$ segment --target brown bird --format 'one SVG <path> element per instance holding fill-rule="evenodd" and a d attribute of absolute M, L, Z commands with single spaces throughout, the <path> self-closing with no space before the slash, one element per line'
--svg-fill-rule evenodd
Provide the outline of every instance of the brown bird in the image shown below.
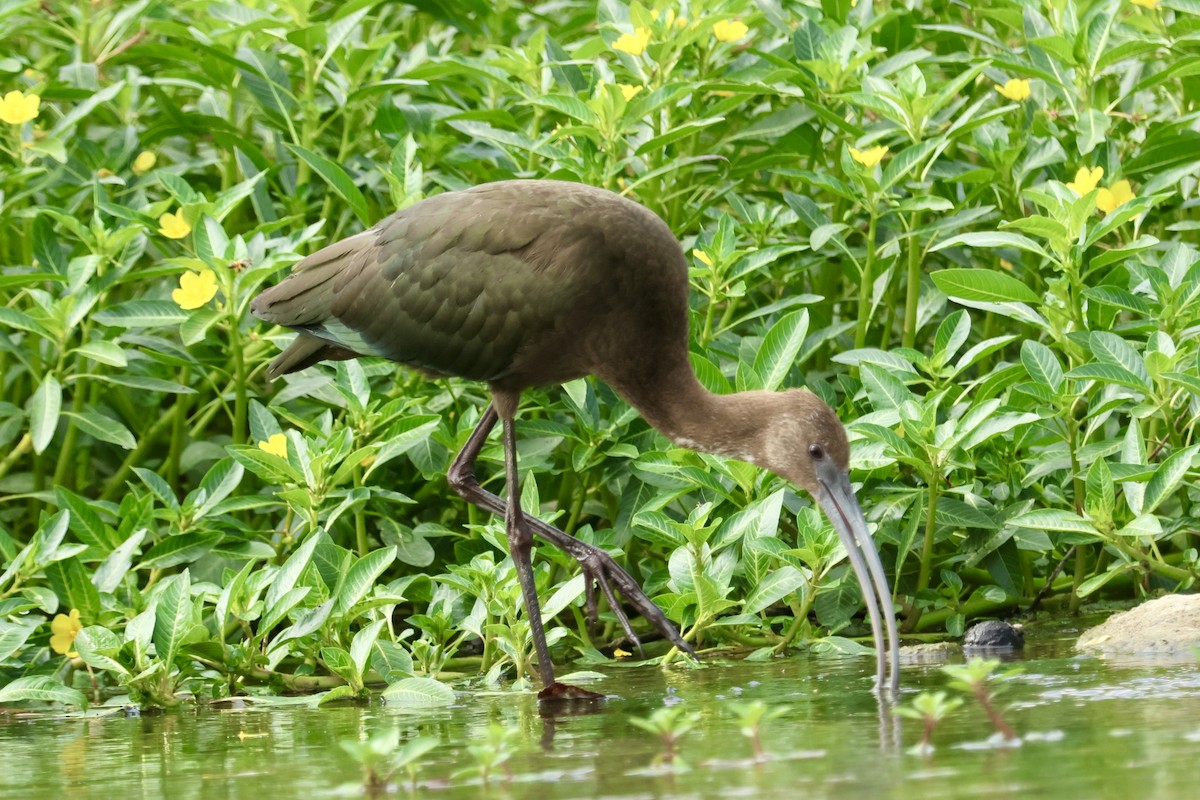
<path fill-rule="evenodd" d="M 890 588 L 848 478 L 849 444 L 842 424 L 829 406 L 807 390 L 713 394 L 700 384 L 688 360 L 688 277 L 685 256 L 669 227 L 651 211 L 610 191 L 567 182 L 516 179 L 433 196 L 396 213 L 370 229 L 330 245 L 299 262 L 287 278 L 251 301 L 252 314 L 300 333 L 268 367 L 272 378 L 324 361 L 377 355 L 434 375 L 455 375 L 488 383 L 493 401 L 449 470 L 448 482 L 465 499 L 503 518 L 531 629 L 545 698 L 592 695 L 556 682 L 540 614 L 529 552 L 535 534 L 578 559 L 587 580 L 587 611 L 594 624 L 598 586 L 630 639 L 638 643 L 614 589 L 676 647 L 694 656 L 693 650 L 632 577 L 606 553 L 524 513 L 520 509 L 514 421 L 521 391 L 529 387 L 559 384 L 591 373 L 607 383 L 655 428 L 680 446 L 743 460 L 769 470 L 811 493 L 838 531 L 865 599 L 877 651 L 877 687 L 883 692 L 885 652 L 890 656 L 890 693 L 898 689 L 898 646 Z M 508 502 L 482 488 L 473 473 L 476 459 L 496 421 L 502 420 Z"/>

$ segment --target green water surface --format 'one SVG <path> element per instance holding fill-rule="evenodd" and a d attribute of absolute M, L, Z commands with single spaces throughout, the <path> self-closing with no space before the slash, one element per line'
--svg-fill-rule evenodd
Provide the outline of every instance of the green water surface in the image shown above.
<path fill-rule="evenodd" d="M 337 744 L 395 726 L 405 738 L 423 734 L 443 741 L 422 760 L 415 791 L 399 773 L 389 791 L 398 797 L 593 798 L 739 797 L 858 798 L 1200 798 L 1200 668 L 1195 664 L 1119 664 L 1073 656 L 1061 645 L 1030 648 L 1021 675 L 1007 681 L 999 702 L 1022 740 L 1019 746 L 998 746 L 984 714 L 968 702 L 938 728 L 932 755 L 911 752 L 922 731 L 915 721 L 894 725 L 870 693 L 873 660 L 798 656 L 766 663 L 708 662 L 701 668 L 609 667 L 606 679 L 590 686 L 611 695 L 600 713 L 543 719 L 532 694 L 462 691 L 453 707 L 413 712 L 389 708 L 377 701 L 368 706 L 202 709 L 134 716 L 107 709 L 71 716 L 0 711 L 0 798 L 11 800 L 98 798 L 117 800 L 148 798 L 298 798 L 360 795 L 360 770 Z M 629 722 L 665 704 L 678 703 L 701 715 L 699 723 L 677 743 L 681 764 L 669 771 L 656 762 L 661 742 Z M 768 760 L 755 764 L 749 740 L 740 733 L 730 701 L 756 699 L 789 709 L 762 729 Z M 492 722 L 516 730 L 509 768 L 482 782 L 467 745 L 483 741 Z M 901 677 L 906 698 L 925 688 L 945 688 L 945 677 L 933 666 L 906 666 Z"/>

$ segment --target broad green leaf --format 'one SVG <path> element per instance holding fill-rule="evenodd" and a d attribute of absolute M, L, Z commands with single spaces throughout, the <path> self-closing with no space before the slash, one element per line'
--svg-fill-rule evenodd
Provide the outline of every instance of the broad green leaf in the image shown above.
<path fill-rule="evenodd" d="M 155 606 L 155 620 L 153 640 L 159 659 L 170 668 L 191 626 L 192 620 L 192 606 L 190 594 L 191 585 L 189 572 L 186 568 L 182 573 L 169 577 L 163 581 L 164 587 L 159 594 Z"/>
<path fill-rule="evenodd" d="M 287 147 L 299 158 L 305 162 L 347 203 L 363 225 L 370 226 L 373 222 L 366 200 L 361 191 L 342 167 L 322 155 L 296 144 L 288 144 Z"/>
<path fill-rule="evenodd" d="M 355 634 L 351 644 L 350 653 L 351 658 L 360 675 L 364 675 L 368 667 L 367 662 L 374 644 L 379 637 L 380 631 L 386 623 L 387 619 L 380 619 L 365 626 Z"/>
<path fill-rule="evenodd" d="M 101 608 L 99 593 L 91 581 L 89 571 L 78 558 L 72 557 L 49 563 L 45 568 L 46 581 L 56 594 L 63 609 L 79 609 L 81 618 L 85 621 L 94 621 Z"/>
<path fill-rule="evenodd" d="M 387 705 L 402 708 L 428 708 L 452 705 L 456 699 L 454 691 L 443 683 L 431 678 L 404 678 L 386 686 L 382 693 L 382 697 Z"/>
<path fill-rule="evenodd" d="M 205 532 L 178 534 L 166 537 L 145 552 L 142 559 L 137 566 L 137 570 L 162 569 L 195 562 L 210 551 L 221 539 L 223 535 L 215 531 L 203 531 Z"/>
<path fill-rule="evenodd" d="M 337 597 L 335 614 L 344 614 L 369 593 L 380 575 L 396 558 L 394 548 L 389 547 L 371 552 L 356 561 L 349 571 Z"/>
<path fill-rule="evenodd" d="M 115 591 L 131 567 L 133 555 L 148 532 L 147 528 L 139 528 L 116 548 L 112 550 L 104 560 L 96 569 L 92 577 L 92 581 L 100 593 L 111 593 Z"/>
<path fill-rule="evenodd" d="M 62 389 L 60 383 L 53 374 L 47 374 L 42 380 L 38 388 L 30 398 L 28 407 L 29 425 L 34 453 L 42 454 L 50 443 L 58 427 L 62 402 Z"/>
<path fill-rule="evenodd" d="M 1046 346 L 1033 340 L 1024 340 L 1021 346 L 1021 362 L 1033 380 L 1045 386 L 1055 393 L 1059 392 L 1065 380 L 1062 367 L 1057 357 L 1052 350 Z"/>
<path fill-rule="evenodd" d="M 0 620 L 0 662 L 6 661 L 23 649 L 27 640 L 39 626 L 38 621 L 40 617 L 27 621 L 32 624 L 18 624 Z"/>
<path fill-rule="evenodd" d="M 407 677 L 413 677 L 414 669 L 412 657 L 402 645 L 384 638 L 376 640 L 373 645 L 370 661 L 371 668 L 386 682 L 391 683 Z"/>
<path fill-rule="evenodd" d="M 1081 115 L 1077 121 L 1076 147 L 1081 155 L 1087 155 L 1099 145 L 1104 142 L 1108 132 L 1110 121 L 1107 115 L 1097 109 L 1090 109 Z"/>
<path fill-rule="evenodd" d="M 784 380 L 795 365 L 808 330 L 808 313 L 805 308 L 787 314 L 774 324 L 764 338 L 763 343 L 755 357 L 754 372 L 762 378 L 763 384 L 761 388 L 772 391 L 777 390 L 782 386 Z"/>
<path fill-rule="evenodd" d="M 87 709 L 88 704 L 86 697 L 82 692 L 65 686 L 55 678 L 45 675 L 32 675 L 17 678 L 0 688 L 0 704 L 24 701 L 34 701 L 55 702 Z"/>
<path fill-rule="evenodd" d="M 933 252 L 957 246 L 966 246 L 974 248 L 992 249 L 1010 247 L 1030 252 L 1048 259 L 1049 255 L 1042 247 L 1028 237 L 1018 234 L 997 231 L 995 232 L 970 232 L 957 235 L 938 243 L 929 250 Z M 966 271 L 975 272 L 980 270 L 943 270 L 932 275 Z M 1020 297 L 1020 301 L 1033 302 L 1024 297 Z M 1012 277 L 1013 282 L 1021 283 Z"/>
<path fill-rule="evenodd" d="M 277 573 L 266 596 L 266 604 L 268 608 L 276 605 L 282 596 L 293 589 L 311 559 L 321 537 L 319 533 L 311 535 L 291 554 Z"/>
<path fill-rule="evenodd" d="M 1073 512 L 1059 509 L 1039 509 L 1021 514 L 1008 520 L 1010 525 L 1038 530 L 1056 531 L 1094 535 L 1098 538 L 1098 534 L 1093 524 L 1088 520 Z"/>
<path fill-rule="evenodd" d="M 986 269 L 945 269 L 931 273 L 930 277 L 938 288 L 950 297 L 982 302 L 997 303 L 1011 302 L 1037 304 L 1041 299 L 1023 282 L 1007 274 Z"/>
<path fill-rule="evenodd" d="M 1191 468 L 1192 461 L 1200 449 L 1200 445 L 1194 445 L 1172 453 L 1160 464 L 1154 475 L 1146 485 L 1140 513 L 1149 514 L 1174 494 Z"/>
<path fill-rule="evenodd" d="M 137 445 L 136 439 L 130 430 L 123 424 L 93 409 L 84 409 L 80 412 L 63 411 L 62 416 L 66 417 L 82 431 L 98 440 L 114 444 L 128 450 L 134 449 Z"/>
<path fill-rule="evenodd" d="M 745 613 L 756 614 L 761 612 L 797 590 L 806 583 L 806 578 L 800 570 L 793 566 L 785 564 L 767 575 L 765 579 L 755 585 L 742 605 Z"/>
<path fill-rule="evenodd" d="M 120 651 L 122 644 L 121 639 L 113 632 L 102 626 L 86 626 L 76 636 L 73 646 L 83 661 L 93 668 L 112 671 L 120 675 L 128 675 L 128 670 L 114 658 Z"/>
<path fill-rule="evenodd" d="M 143 328 L 177 325 L 187 319 L 188 313 L 173 302 L 152 300 L 132 300 L 109 306 L 91 315 L 93 320 L 105 325 L 130 328 Z"/>

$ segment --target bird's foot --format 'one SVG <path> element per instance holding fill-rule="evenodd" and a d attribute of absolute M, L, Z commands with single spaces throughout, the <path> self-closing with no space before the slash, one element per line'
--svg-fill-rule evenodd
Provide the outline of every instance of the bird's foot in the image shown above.
<path fill-rule="evenodd" d="M 607 552 L 574 538 L 568 551 L 580 564 L 586 580 L 586 606 L 589 623 L 594 627 L 598 621 L 596 587 L 600 588 L 626 636 L 641 653 L 641 642 L 634 632 L 627 616 L 614 594 L 614 589 L 648 621 L 673 645 L 694 658 L 696 653 L 662 611 L 644 592 L 639 585 Z"/>
<path fill-rule="evenodd" d="M 605 695 L 581 688 L 556 681 L 545 688 L 538 694 L 539 703 L 567 704 L 580 703 L 598 703 L 604 701 Z"/>

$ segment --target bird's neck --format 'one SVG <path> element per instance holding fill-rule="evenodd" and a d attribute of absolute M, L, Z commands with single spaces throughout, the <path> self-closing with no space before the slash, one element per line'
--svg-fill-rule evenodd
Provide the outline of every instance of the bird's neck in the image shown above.
<path fill-rule="evenodd" d="M 710 392 L 701 384 L 689 365 L 685 364 L 666 373 L 656 374 L 653 381 L 613 387 L 655 428 L 681 447 L 729 457 L 764 466 L 766 455 L 764 421 L 771 418 L 771 408 L 780 396 L 774 392 L 754 391 L 725 395 Z"/>

